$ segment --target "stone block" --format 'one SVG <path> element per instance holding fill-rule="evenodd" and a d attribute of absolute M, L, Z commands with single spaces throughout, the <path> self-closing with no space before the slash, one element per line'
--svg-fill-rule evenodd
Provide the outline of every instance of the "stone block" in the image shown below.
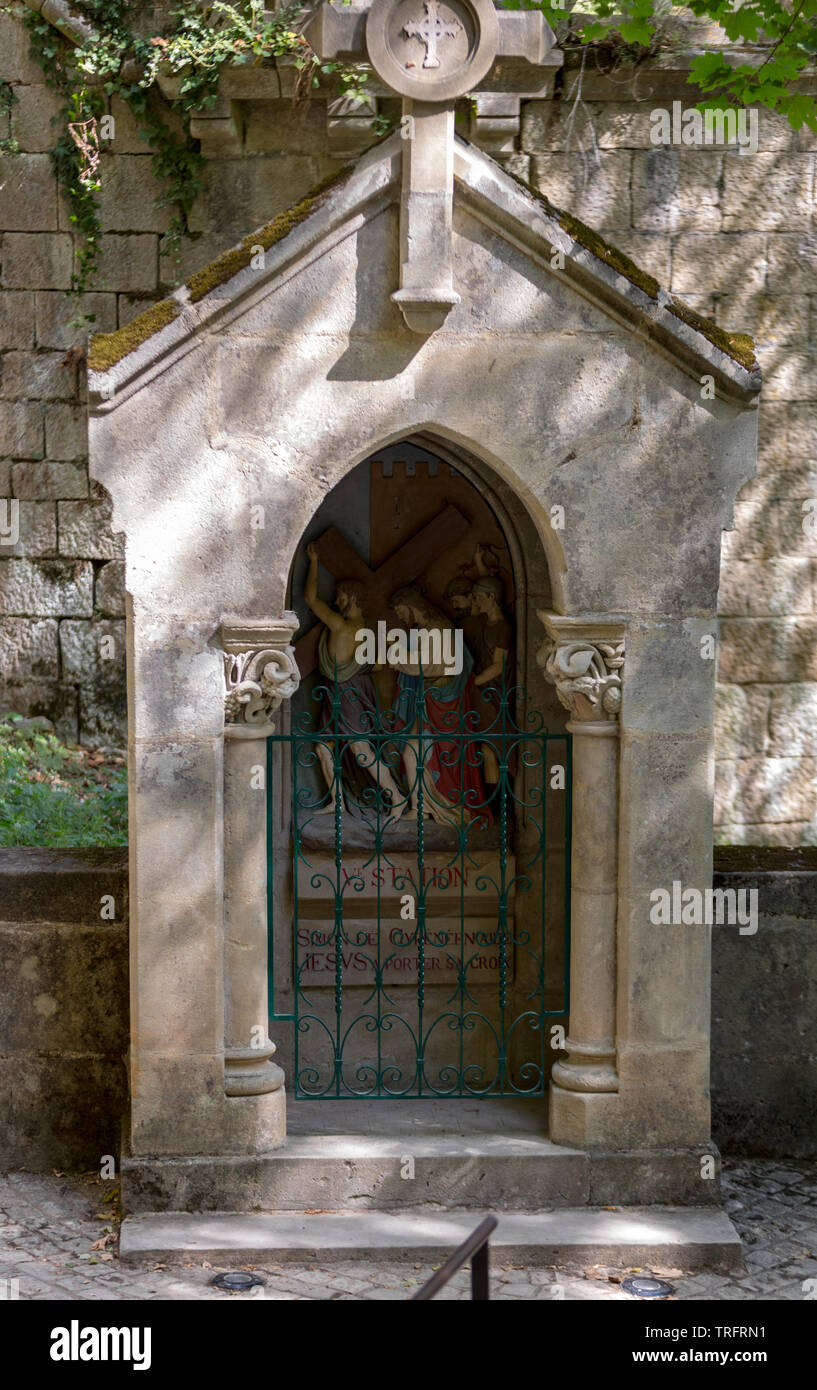
<path fill-rule="evenodd" d="M 78 688 L 78 740 L 82 745 L 90 747 L 109 746 L 125 749 L 128 738 L 125 663 L 121 661 L 103 678 L 83 684 Z"/>
<path fill-rule="evenodd" d="M 775 559 L 777 547 L 775 529 L 774 503 L 764 502 L 762 495 L 749 501 L 739 500 L 735 504 L 733 518 L 734 525 L 732 530 L 724 532 L 722 536 L 722 565 L 745 559 Z"/>
<path fill-rule="evenodd" d="M 151 234 L 137 233 L 129 235 L 112 233 L 102 236 L 99 241 L 100 251 L 96 284 L 103 290 L 133 292 L 155 290 L 157 285 L 158 265 L 158 236 Z"/>
<path fill-rule="evenodd" d="M 626 102 L 584 103 L 574 108 L 572 101 L 566 99 L 559 101 L 532 101 L 524 104 L 521 125 L 521 148 L 527 151 L 564 151 L 580 158 L 585 153 L 594 149 L 631 149 L 641 151 L 650 143 L 650 106 L 643 102 Z"/>
<path fill-rule="evenodd" d="M 58 95 L 43 85 L 19 85 L 14 88 L 16 102 L 12 109 L 12 128 L 21 150 L 27 152 L 49 153 L 62 132 L 58 124 L 62 107 Z"/>
<path fill-rule="evenodd" d="M 771 296 L 753 291 L 729 294 L 719 297 L 716 310 L 716 320 L 720 326 L 731 332 L 747 332 L 753 336 L 760 349 L 767 345 L 804 345 L 809 339 L 809 301 L 807 296 Z"/>
<path fill-rule="evenodd" d="M 740 819 L 750 822 L 781 823 L 814 819 L 817 814 L 817 759 L 806 757 L 770 757 L 741 759 L 735 766 L 739 789 Z"/>
<path fill-rule="evenodd" d="M 633 617 L 628 630 L 627 645 L 627 683 L 623 693 L 621 725 L 629 734 L 637 730 L 643 738 L 647 732 L 662 736 L 674 734 L 705 734 L 711 725 L 714 690 L 713 662 L 701 657 L 701 638 L 716 631 L 713 619 L 691 618 L 680 621 L 642 622 Z M 682 689 L 686 699 L 679 700 L 676 693 Z"/>
<path fill-rule="evenodd" d="M 810 560 L 799 557 L 764 561 L 732 561 L 721 568 L 718 610 L 722 616 L 771 616 L 809 613 L 812 609 L 812 574 Z"/>
<path fill-rule="evenodd" d="M 64 462 L 41 461 L 13 464 L 11 472 L 14 496 L 21 499 L 40 500 L 75 499 L 87 497 L 89 488 L 87 470 L 83 464 Z"/>
<path fill-rule="evenodd" d="M 0 614 L 26 616 L 91 616 L 93 608 L 93 567 L 89 561 L 68 562 L 59 560 L 45 560 L 36 562 L 20 558 L 13 558 L 0 563 Z"/>
<path fill-rule="evenodd" d="M 189 216 L 190 229 L 221 240 L 222 251 L 233 244 L 255 227 L 261 225 L 305 196 L 332 168 L 329 162 L 298 155 L 270 155 L 264 158 L 206 162 L 202 172 L 202 191 Z"/>
<path fill-rule="evenodd" d="M 78 735 L 78 723 L 77 716 L 78 700 L 76 687 L 60 683 L 57 679 L 47 680 L 38 679 L 20 684 L 4 680 L 0 687 L 0 713 L 11 711 L 27 717 L 44 716 L 52 722 L 59 737 L 70 743 L 76 743 Z M 32 626 L 30 619 L 20 619 L 28 627 Z M 0 672 L 4 669 L 0 661 Z"/>
<path fill-rule="evenodd" d="M 31 349 L 34 345 L 35 318 L 34 314 L 35 300 L 34 294 L 28 291 L 0 291 L 0 342 L 4 349 Z"/>
<path fill-rule="evenodd" d="M 39 63 L 28 55 L 30 43 L 28 30 L 23 25 L 21 15 L 12 13 L 10 7 L 0 11 L 0 54 L 2 54 L 2 81 L 42 84 L 43 72 Z"/>
<path fill-rule="evenodd" d="M 777 547 L 780 554 L 786 556 L 809 557 L 817 558 L 817 498 L 809 498 L 804 501 L 797 499 L 781 499 L 775 502 Z"/>
<path fill-rule="evenodd" d="M 732 824 L 737 813 L 737 795 L 738 787 L 736 775 L 736 762 L 732 759 L 716 758 L 715 767 L 714 788 L 713 823 L 716 827 Z"/>
<path fill-rule="evenodd" d="M 122 621 L 95 618 L 91 621 L 66 619 L 60 623 L 59 636 L 62 675 L 66 681 L 75 682 L 81 685 L 103 679 L 113 679 L 114 673 L 121 672 L 124 663 L 125 649 L 125 630 Z"/>
<path fill-rule="evenodd" d="M 798 233 L 775 232 L 767 238 L 768 263 L 768 289 L 771 294 L 812 293 L 817 282 L 817 232 L 802 231 Z"/>
<path fill-rule="evenodd" d="M 769 750 L 775 756 L 783 758 L 808 757 L 817 757 L 817 683 L 795 683 L 772 688 L 769 715 Z"/>
<path fill-rule="evenodd" d="M 14 156 L 0 156 L 0 223 L 5 231 L 38 232 L 56 231 L 57 227 L 56 205 L 57 199 L 56 177 L 49 156 L 45 154 L 21 154 Z"/>
<path fill-rule="evenodd" d="M 114 119 L 114 130 L 111 138 L 105 147 L 113 155 L 155 153 L 148 141 L 142 138 L 139 122 L 127 103 L 121 98 L 114 96 L 110 102 L 110 113 Z M 166 107 L 162 110 L 162 120 L 177 134 L 183 134 L 181 121 L 177 113 Z"/>
<path fill-rule="evenodd" d="M 789 463 L 805 462 L 817 466 L 817 403 L 806 402 L 788 405 L 778 405 L 777 409 L 784 415 L 786 424 L 786 458 Z M 770 402 L 765 409 L 775 409 L 775 403 Z"/>
<path fill-rule="evenodd" d="M 139 635 L 133 650 L 134 696 L 133 714 L 134 730 L 139 737 L 153 739 L 172 734 L 185 739 L 203 732 L 215 739 L 219 736 L 221 719 L 223 668 L 211 644 L 212 629 L 209 624 L 143 615 L 139 624 Z"/>
<path fill-rule="evenodd" d="M 124 551 L 124 543 L 121 535 L 114 535 L 111 530 L 111 502 L 107 500 L 68 501 L 58 502 L 59 553 L 64 556 L 106 560 L 120 558 Z"/>
<path fill-rule="evenodd" d="M 715 694 L 715 752 L 717 760 L 734 759 L 765 752 L 768 739 L 767 730 L 770 704 L 775 687 L 758 685 L 728 685 L 718 683 Z"/>
<path fill-rule="evenodd" d="M 180 245 L 171 251 L 160 252 L 159 261 L 159 287 L 165 291 L 175 288 L 197 271 L 202 269 L 223 252 L 226 245 L 224 237 L 197 233 L 191 237 L 184 237 Z M 125 312 L 128 313 L 128 301 L 125 301 Z M 143 302 L 142 309 L 148 306 Z"/>
<path fill-rule="evenodd" d="M 45 415 L 45 427 L 46 451 L 50 459 L 68 461 L 84 458 L 87 454 L 87 422 L 84 409 L 79 406 L 55 404 L 46 406 Z"/>
<path fill-rule="evenodd" d="M 759 153 L 753 156 L 726 160 L 724 172 L 723 229 L 729 232 L 753 228 L 772 231 L 806 230 L 810 228 L 813 209 L 813 156 L 803 153 Z"/>
<path fill-rule="evenodd" d="M 152 171 L 152 158 L 147 152 L 140 155 L 102 155 L 99 168 L 101 190 L 99 195 L 101 224 L 107 232 L 166 232 L 170 221 L 170 208 L 156 208 L 156 201 L 163 193 L 163 187 Z M 60 209 L 61 226 L 69 228 L 67 204 L 63 203 Z"/>
<path fill-rule="evenodd" d="M 723 619 L 720 625 L 718 676 L 721 681 L 736 684 L 775 683 L 799 682 L 817 680 L 817 620 L 810 618 L 787 618 L 782 619 L 740 618 Z"/>
<path fill-rule="evenodd" d="M 80 312 L 88 317 L 93 316 L 93 332 L 111 332 L 117 327 L 116 312 L 116 299 L 114 295 L 94 292 L 83 295 L 79 303 L 61 293 L 43 291 L 36 293 L 36 339 L 38 347 L 66 350 L 82 341 L 82 331 L 70 325 Z"/>
<path fill-rule="evenodd" d="M 0 557 L 23 556 L 38 557 L 56 554 L 57 537 L 55 507 L 53 502 L 24 500 L 19 502 L 18 520 L 19 530 L 19 538 L 13 546 L 0 542 Z"/>
<path fill-rule="evenodd" d="M 721 295 L 749 291 L 762 292 L 766 271 L 766 239 L 762 235 L 742 233 L 728 236 L 718 235 L 682 235 L 673 248 L 672 290 L 683 297 L 688 291 L 701 293 L 708 289 L 717 291 Z"/>
<path fill-rule="evenodd" d="M 788 428 L 791 411 L 789 407 L 779 402 L 763 402 L 759 406 L 758 421 L 758 473 L 772 472 L 786 463 L 787 457 Z"/>
<path fill-rule="evenodd" d="M 16 402 L 10 403 L 0 401 L 0 453 L 15 458 L 43 458 L 43 406 L 33 402 Z"/>
<path fill-rule="evenodd" d="M 531 162 L 532 182 L 551 202 L 601 231 L 622 228 L 629 229 L 631 224 L 630 169 L 632 155 L 627 150 L 600 154 L 597 162 L 591 158 L 585 162 L 574 154 L 534 155 Z"/>
<path fill-rule="evenodd" d="M 101 1154 L 118 1154 L 121 1137 L 121 1119 L 127 1108 L 127 1076 L 122 1052 L 115 1057 L 23 1056 L 4 1057 L 0 1063 L 0 1159 L 4 1168 L 43 1172 L 98 1169 Z"/>
<path fill-rule="evenodd" d="M 57 623 L 55 619 L 33 620 L 22 617 L 5 617 L 0 620 L 0 670 L 4 682 L 9 683 L 48 680 L 56 681 L 59 676 L 59 664 L 57 638 Z"/>
<path fill-rule="evenodd" d="M 0 498 L 4 498 L 9 499 L 12 495 L 12 463 L 8 460 L 0 460 Z"/>
<path fill-rule="evenodd" d="M 110 617 L 122 617 L 125 613 L 125 567 L 123 561 L 111 560 L 99 569 L 96 576 L 95 595 L 95 607 L 98 612 Z"/>
<path fill-rule="evenodd" d="M 71 237 L 64 233 L 9 231 L 4 234 L 2 242 L 2 284 L 4 288 L 43 289 L 66 289 L 70 286 L 73 250 Z"/>
<path fill-rule="evenodd" d="M 660 234 L 620 230 L 615 233 L 615 246 L 633 260 L 637 266 L 656 278 L 663 287 L 669 286 L 671 273 L 671 246 L 669 237 Z"/>
<path fill-rule="evenodd" d="M 241 104 L 241 114 L 244 124 L 244 152 L 248 155 L 274 153 L 285 155 L 319 155 L 325 146 L 326 134 L 326 107 L 320 101 L 297 107 L 291 100 L 275 101 L 250 101 Z"/>
<path fill-rule="evenodd" d="M 668 233 L 718 231 L 721 227 L 721 209 L 719 203 L 719 191 L 723 156 L 716 151 L 698 153 L 667 147 L 657 147 L 633 154 L 633 226 L 638 230 Z"/>
<path fill-rule="evenodd" d="M 77 388 L 77 370 L 75 365 L 64 365 L 64 354 L 60 352 L 34 352 L 12 351 L 0 356 L 0 394 L 7 399 L 27 398 L 34 399 L 69 400 L 75 397 Z"/>
<path fill-rule="evenodd" d="M 793 348 L 788 350 L 781 350 L 774 359 L 766 363 L 764 389 L 768 397 L 774 400 L 791 401 L 811 401 L 817 398 L 817 352 Z"/>

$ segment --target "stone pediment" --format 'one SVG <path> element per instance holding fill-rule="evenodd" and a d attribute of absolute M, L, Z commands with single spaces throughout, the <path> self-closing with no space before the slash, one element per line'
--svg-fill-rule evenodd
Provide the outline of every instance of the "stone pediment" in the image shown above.
<path fill-rule="evenodd" d="M 403 141 L 397 132 L 370 150 L 353 165 L 194 275 L 172 295 L 117 332 L 93 337 L 89 357 L 89 387 L 93 413 L 105 414 L 207 338 L 238 322 L 277 288 L 308 269 L 313 285 L 315 264 L 399 199 Z M 746 406 L 755 403 L 762 382 L 750 338 L 725 332 L 687 307 L 603 238 L 512 176 L 482 151 L 458 137 L 454 147 L 454 211 L 471 217 L 516 250 L 564 288 L 642 340 L 692 378 L 712 377 L 715 394 Z M 464 311 L 470 301 L 491 302 L 491 276 L 463 289 Z M 453 318 L 433 336 L 458 334 L 469 327 Z M 375 267 L 366 275 L 365 292 L 368 298 L 379 296 Z M 547 331 L 570 330 L 570 325 L 559 323 L 558 311 Z M 384 279 L 381 295 L 386 302 L 396 286 Z M 323 288 L 328 302 L 333 297 L 330 280 Z"/>

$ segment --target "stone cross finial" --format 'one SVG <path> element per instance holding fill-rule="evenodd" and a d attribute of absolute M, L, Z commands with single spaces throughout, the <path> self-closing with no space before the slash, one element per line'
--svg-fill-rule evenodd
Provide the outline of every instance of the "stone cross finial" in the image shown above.
<path fill-rule="evenodd" d="M 400 232 L 400 286 L 392 297 L 400 307 L 409 329 L 427 335 L 440 326 L 459 297 L 453 287 L 452 227 L 454 116 L 455 102 L 488 77 L 497 59 L 520 58 L 533 65 L 544 64 L 553 50 L 554 35 L 540 13 L 527 11 L 497 12 L 492 0 L 382 0 L 339 6 L 323 0 L 305 33 L 312 47 L 322 59 L 346 58 L 369 62 L 382 83 L 403 98 L 402 130 L 404 137 Z"/>

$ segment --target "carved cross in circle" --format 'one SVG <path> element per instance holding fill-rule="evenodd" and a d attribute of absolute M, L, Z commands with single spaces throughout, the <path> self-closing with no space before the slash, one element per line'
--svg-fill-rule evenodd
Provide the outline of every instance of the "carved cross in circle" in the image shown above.
<path fill-rule="evenodd" d="M 437 46 L 439 41 L 445 38 L 455 38 L 463 29 L 461 22 L 455 17 L 448 23 L 439 15 L 438 0 L 424 0 L 425 17 L 421 20 L 412 20 L 403 25 L 403 33 L 408 37 L 417 37 L 424 45 L 426 50 L 422 65 L 426 70 L 439 68 L 440 62 L 437 56 Z"/>

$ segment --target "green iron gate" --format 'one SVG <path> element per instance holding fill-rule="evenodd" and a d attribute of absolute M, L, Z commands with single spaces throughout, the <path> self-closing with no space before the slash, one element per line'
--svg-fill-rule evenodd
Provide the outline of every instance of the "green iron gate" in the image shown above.
<path fill-rule="evenodd" d="M 566 1017 L 568 1009 L 570 885 L 571 756 L 570 735 L 548 733 L 538 712 L 528 710 L 522 689 L 501 687 L 446 707 L 438 700 L 439 688 L 420 678 L 406 681 L 396 706 L 350 714 L 349 687 L 319 685 L 290 729 L 267 740 L 267 809 L 270 1018 L 294 1024 L 294 1066 L 289 1067 L 295 1098 L 542 1096 L 546 1089 L 551 1042 L 547 1020 Z M 275 807 L 276 756 L 292 783 L 284 806 Z M 279 993 L 291 983 L 291 1011 L 275 1012 L 277 966 Z M 274 812 L 291 813 L 283 844 L 274 829 Z M 288 951 L 276 931 L 276 919 L 285 930 Z"/>

